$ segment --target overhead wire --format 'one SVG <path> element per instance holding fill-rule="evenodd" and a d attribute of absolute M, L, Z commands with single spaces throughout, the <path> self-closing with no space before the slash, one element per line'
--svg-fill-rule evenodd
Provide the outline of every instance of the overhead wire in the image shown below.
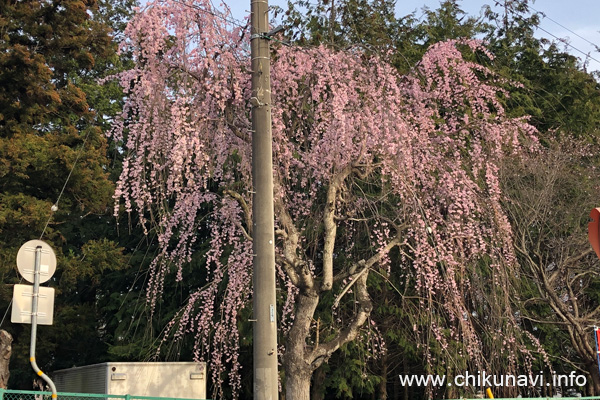
<path fill-rule="evenodd" d="M 565 39 L 557 36 L 545 29 L 538 25 L 537 24 L 536 28 L 544 32 L 560 42 L 585 56 L 589 59 L 599 63 L 600 65 L 600 60 L 596 59 L 595 57 L 591 56 L 590 52 L 586 52 L 576 47 L 570 43 Z M 592 45 L 598 48 L 599 46 L 578 34 L 577 33 L 549 17 L 543 12 L 539 11 L 531 6 L 527 6 L 533 11 L 540 14 L 545 18 L 551 21 L 577 36 Z M 506 7 L 506 0 L 497 0 L 497 5 L 501 5 Z"/>
<path fill-rule="evenodd" d="M 40 241 L 43 237 L 45 232 L 54 214 L 58 209 L 58 207 L 60 200 L 76 166 L 79 160 L 84 149 L 90 134 L 91 130 L 89 129 L 79 150 L 75 160 L 64 183 L 55 203 L 51 206 L 51 213 L 45 225 L 39 238 Z"/>
<path fill-rule="evenodd" d="M 226 14 L 222 13 L 217 13 L 197 6 L 193 6 L 185 4 L 182 1 L 176 0 L 176 2 L 204 13 L 211 15 L 235 26 L 245 29 L 248 27 L 248 23 L 244 23 L 237 19 L 232 17 L 229 8 Z M 582 54 L 591 60 L 600 63 L 600 61 L 594 57 L 588 52 L 586 52 L 576 47 L 564 39 L 557 36 L 539 26 L 536 27 L 565 45 Z M 550 17 L 548 17 L 546 13 L 539 11 L 533 7 L 529 6 L 530 9 L 540 14 L 545 18 L 565 29 L 585 41 L 589 44 L 599 48 L 600 46 L 594 43 Z M 290 43 L 286 41 L 281 41 L 277 39 L 269 37 L 269 39 L 289 47 Z M 499 3 L 505 5 L 505 1 L 499 1 Z"/>
<path fill-rule="evenodd" d="M 600 60 L 592 56 L 589 52 L 587 53 L 574 46 L 564 39 L 557 36 L 551 33 L 543 28 L 539 26 L 536 28 L 539 29 L 551 36 L 562 43 L 578 52 L 582 54 L 588 58 L 599 63 L 600 65 Z"/>
<path fill-rule="evenodd" d="M 544 12 L 539 11 L 533 7 L 529 6 L 532 10 L 540 14 L 545 18 L 543 19 L 547 19 L 554 23 L 583 40 L 597 48 L 600 47 L 600 46 L 592 42 L 591 41 L 572 30 L 555 20 L 550 17 Z"/>
<path fill-rule="evenodd" d="M 248 27 L 248 23 L 245 24 L 241 21 L 237 19 L 232 16 L 229 9 L 226 13 L 219 13 L 202 8 L 198 6 L 188 5 L 190 4 L 185 4 L 180 0 L 175 0 L 175 2 L 198 11 L 202 12 L 206 14 L 211 15 L 231 24 L 244 29 Z M 216 10 L 217 8 L 213 6 Z M 212 5 L 212 0 L 211 3 Z"/>
<path fill-rule="evenodd" d="M 54 215 L 54 214 L 58 209 L 58 205 L 68 183 L 79 160 L 81 156 L 86 144 L 90 134 L 91 130 L 88 131 L 74 161 L 72 166 L 59 194 L 55 203 L 51 207 L 50 214 L 46 222 L 39 239 L 40 240 L 42 239 L 48 226 Z M 2 327 L 4 323 L 8 313 L 12 306 L 13 301 L 12 297 L 9 303 L 0 323 L 0 327 Z M 18 284 L 21 284 L 23 280 L 22 276 Z"/>

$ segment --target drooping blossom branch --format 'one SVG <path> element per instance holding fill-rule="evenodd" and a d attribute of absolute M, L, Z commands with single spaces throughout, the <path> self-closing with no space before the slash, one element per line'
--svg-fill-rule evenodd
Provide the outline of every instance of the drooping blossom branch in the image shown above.
<path fill-rule="evenodd" d="M 282 318 L 286 322 L 284 366 L 304 379 L 339 347 L 358 336 L 372 309 L 368 283 L 369 271 L 375 267 L 389 274 L 393 249 L 400 248 L 398 265 L 411 271 L 417 291 L 426 299 L 441 297 L 456 340 L 463 340 L 470 355 L 479 358 L 477 332 L 462 317 L 467 310 L 465 292 L 472 288 L 467 269 L 486 258 L 499 278 L 514 264 L 511 229 L 500 205 L 501 193 L 498 182 L 498 162 L 505 154 L 523 151 L 524 143 L 534 143 L 534 130 L 525 119 L 507 117 L 499 98 L 508 96 L 499 79 L 485 67 L 463 59 L 462 51 L 476 52 L 492 59 L 480 41 L 456 40 L 433 45 L 410 76 L 402 76 L 380 59 L 367 57 L 357 50 L 337 51 L 326 48 L 279 48 L 274 51 L 272 70 L 272 106 L 278 275 L 288 297 Z M 171 271 L 182 280 L 182 269 L 203 241 L 210 244 L 205 263 L 210 284 L 192 295 L 173 325 L 177 338 L 192 331 L 196 335 L 195 358 L 210 358 L 214 382 L 219 386 L 227 369 L 234 394 L 240 387 L 238 357 L 238 312 L 250 297 L 252 175 L 251 171 L 250 88 L 248 37 L 240 28 L 227 26 L 227 16 L 214 9 L 209 0 L 157 0 L 150 2 L 130 21 L 123 46 L 134 54 L 136 67 L 118 76 L 129 99 L 120 119 L 113 128 L 112 137 L 123 142 L 126 156 L 115 196 L 128 212 L 137 212 L 144 227 L 158 226 L 160 253 L 152 266 L 148 300 L 154 306 Z M 322 292 L 337 292 L 340 306 L 351 288 L 357 308 L 348 307 L 349 321 L 329 342 L 320 338 L 317 347 L 306 346 Z M 352 287 L 342 284 L 344 279 L 353 279 Z M 440 326 L 433 324 L 432 332 L 440 333 Z"/>

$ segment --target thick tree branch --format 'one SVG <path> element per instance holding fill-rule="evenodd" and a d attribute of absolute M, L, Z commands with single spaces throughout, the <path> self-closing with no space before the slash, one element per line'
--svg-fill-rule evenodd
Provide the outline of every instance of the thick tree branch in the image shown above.
<path fill-rule="evenodd" d="M 355 293 L 358 309 L 352 321 L 347 327 L 343 329 L 330 341 L 314 347 L 311 352 L 307 355 L 307 359 L 311 364 L 311 368 L 315 369 L 328 359 L 331 354 L 337 350 L 340 346 L 353 340 L 357 337 L 361 327 L 364 325 L 372 310 L 372 304 L 367 289 L 367 282 L 369 269 L 383 258 L 394 247 L 398 245 L 401 241 L 399 237 L 395 237 L 382 249 L 378 253 L 367 260 L 362 260 L 357 264 L 362 266 L 362 269 L 351 276 L 352 281 L 340 295 L 336 301 L 336 305 L 343 294 L 353 285 L 355 288 Z"/>
<path fill-rule="evenodd" d="M 274 196 L 274 209 L 275 215 L 282 228 L 279 231 L 279 236 L 282 238 L 283 246 L 284 267 L 291 279 L 293 275 L 296 281 L 295 285 L 300 288 L 311 289 L 314 287 L 314 278 L 306 263 L 301 256 L 297 255 L 300 241 L 300 234 L 294 223 L 292 218 L 287 209 L 281 196 Z M 275 194 L 280 186 L 278 174 L 274 174 L 274 180 Z"/>
<path fill-rule="evenodd" d="M 320 290 L 325 291 L 331 290 L 333 286 L 333 258 L 337 229 L 337 225 L 335 220 L 336 204 L 337 197 L 343 185 L 345 180 L 352 171 L 352 167 L 348 166 L 333 177 L 328 187 L 327 196 L 323 219 L 324 227 L 325 231 L 324 236 L 323 261 L 323 279 Z"/>
<path fill-rule="evenodd" d="M 298 287 L 300 282 L 299 277 L 292 265 L 290 265 L 286 258 L 277 253 L 275 254 L 276 262 L 277 264 L 282 266 L 282 267 L 287 275 L 294 286 Z"/>
<path fill-rule="evenodd" d="M 314 348 L 307 358 L 313 369 L 318 368 L 322 363 L 328 359 L 331 354 L 337 350 L 340 346 L 353 340 L 357 337 L 361 327 L 365 324 L 372 310 L 372 304 L 367 289 L 367 282 L 368 274 L 366 271 L 356 279 L 355 290 L 355 294 L 358 305 L 358 309 L 351 323 L 337 334 L 335 338 Z"/>
<path fill-rule="evenodd" d="M 253 230 L 252 229 L 252 219 L 251 212 L 250 208 L 244 198 L 238 193 L 234 191 L 226 189 L 222 192 L 228 195 L 237 201 L 242 209 L 244 214 L 244 220 L 247 227 L 247 231 L 241 226 L 244 236 L 245 235 L 247 239 L 252 241 Z"/>
<path fill-rule="evenodd" d="M 232 109 L 232 106 L 228 104 L 225 108 L 224 113 L 225 111 L 225 121 L 227 125 L 234 135 L 242 140 L 247 143 L 251 142 L 249 135 L 244 132 L 237 127 L 234 122 L 234 113 Z"/>
<path fill-rule="evenodd" d="M 309 363 L 312 362 L 306 358 L 306 339 L 309 335 L 310 331 L 310 325 L 313 320 L 314 313 L 319 301 L 319 297 L 316 291 L 311 289 L 301 289 L 297 295 L 295 301 L 295 311 L 294 322 L 287 336 L 286 347 L 286 351 L 284 357 L 284 363 L 287 373 L 293 373 L 295 369 L 300 370 L 309 369 Z"/>
<path fill-rule="evenodd" d="M 367 272 L 371 267 L 377 263 L 393 249 L 393 248 L 401 243 L 401 240 L 399 236 L 394 237 L 388 244 L 375 255 L 371 257 L 367 260 L 362 260 L 358 262 L 356 266 L 362 268 L 357 272 L 353 273 L 349 275 L 350 282 L 348 284 L 340 293 L 337 297 L 334 302 L 333 307 L 337 307 L 341 299 L 348 291 L 358 280 L 361 276 Z"/>

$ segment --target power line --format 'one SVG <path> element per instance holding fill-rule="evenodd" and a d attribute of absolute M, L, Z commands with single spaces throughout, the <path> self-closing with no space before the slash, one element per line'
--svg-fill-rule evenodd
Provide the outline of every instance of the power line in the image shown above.
<path fill-rule="evenodd" d="M 71 177 L 77 163 L 80 158 L 90 134 L 91 130 L 88 130 L 81 147 L 65 181 L 55 203 L 51 207 L 51 212 L 46 222 L 39 239 L 40 240 L 42 239 L 47 228 L 49 224 L 52 219 L 54 214 L 58 209 L 58 205 L 66 187 Z M 0 323 L 0 328 L 3 325 L 8 313 L 12 306 L 12 297 L 9 303 Z M 23 280 L 22 276 L 18 284 L 21 284 Z"/>
<path fill-rule="evenodd" d="M 564 39 L 557 36 L 548 31 L 540 26 L 535 27 L 539 29 L 569 47 L 582 54 L 588 58 L 596 62 L 600 63 L 600 60 L 597 59 L 591 56 L 589 52 L 587 53 L 574 46 Z M 549 17 L 547 17 L 545 13 L 541 12 L 530 6 L 529 7 L 530 9 L 538 13 L 542 14 L 543 17 L 548 19 L 555 23 L 584 40 L 589 43 L 596 47 L 598 47 L 597 45 L 584 38 L 570 29 L 561 24 L 554 20 Z M 507 5 L 505 0 L 497 0 L 496 5 L 500 5 L 505 6 Z"/>
<path fill-rule="evenodd" d="M 230 12 L 226 15 L 202 8 L 198 6 L 193 6 L 188 4 L 184 4 L 182 1 L 176 0 L 175 2 L 179 4 L 210 15 L 220 19 L 233 25 L 241 28 L 245 29 L 250 25 L 247 23 L 245 24 L 241 21 L 232 17 Z"/>
<path fill-rule="evenodd" d="M 555 20 L 550 17 L 545 13 L 541 12 L 530 6 L 529 6 L 532 10 L 536 12 L 541 14 L 544 18 L 549 20 L 554 23 L 583 40 L 595 47 L 598 48 L 599 46 L 572 30 Z"/>
<path fill-rule="evenodd" d="M 77 163 L 84 149 L 90 133 L 89 129 L 85 137 L 82 145 L 78 152 L 77 156 L 65 181 L 55 203 L 51 206 L 51 213 L 46 223 L 40 236 L 39 240 L 41 240 L 54 214 L 58 209 L 58 205 L 66 187 L 71 177 Z"/>
<path fill-rule="evenodd" d="M 574 46 L 564 39 L 560 38 L 546 30 L 538 25 L 537 29 L 539 29 L 556 39 L 561 42 L 567 46 L 584 55 L 588 58 L 597 62 L 600 63 L 600 60 L 599 60 L 595 58 L 589 53 L 587 53 Z"/>

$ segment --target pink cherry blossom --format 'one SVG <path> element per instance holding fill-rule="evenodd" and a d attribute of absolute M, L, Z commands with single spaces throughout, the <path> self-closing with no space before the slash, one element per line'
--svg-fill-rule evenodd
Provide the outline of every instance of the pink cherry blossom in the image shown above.
<path fill-rule="evenodd" d="M 501 206 L 502 195 L 498 180 L 498 164 L 505 154 L 521 152 L 535 145 L 535 131 L 525 118 L 508 117 L 499 98 L 508 96 L 504 82 L 485 67 L 462 58 L 466 50 L 493 59 L 479 40 L 454 40 L 433 45 L 410 75 L 402 76 L 383 61 L 355 50 L 339 51 L 323 46 L 315 48 L 279 47 L 272 52 L 272 113 L 278 270 L 283 307 L 279 318 L 285 351 L 295 351 L 287 335 L 306 321 L 299 321 L 303 295 L 333 291 L 342 307 L 352 295 L 358 311 L 339 316 L 339 332 L 366 327 L 370 301 L 362 290 L 371 267 L 390 273 L 392 266 L 406 269 L 422 298 L 444 297 L 443 311 L 452 325 L 452 339 L 464 342 L 469 356 L 482 358 L 479 340 L 472 324 L 463 318 L 468 309 L 465 298 L 473 265 L 484 258 L 491 264 L 492 279 L 500 283 L 515 264 L 510 226 Z M 137 213 L 146 231 L 157 229 L 161 254 L 153 261 L 147 299 L 153 308 L 167 278 L 182 279 L 182 266 L 190 261 L 197 241 L 210 242 L 205 264 L 210 281 L 193 293 L 169 326 L 164 341 L 195 334 L 194 358 L 209 361 L 213 381 L 218 388 L 227 379 L 234 393 L 240 390 L 238 311 L 251 299 L 251 149 L 249 33 L 225 22 L 229 16 L 212 7 L 210 0 L 160 0 L 149 2 L 129 23 L 122 49 L 133 52 L 137 66 L 118 76 L 128 100 L 120 119 L 116 121 L 110 135 L 123 143 L 125 159 L 115 195 L 116 208 Z M 313 343 L 313 361 L 321 354 L 325 359 L 340 346 L 335 342 L 316 344 L 316 327 L 309 322 L 304 332 Z M 446 348 L 448 339 L 435 320 L 429 330 Z M 390 250 L 399 247 L 401 260 L 391 260 Z M 374 336 L 370 340 L 383 352 L 386 345 Z M 412 325 L 416 335 L 424 327 Z M 357 337 L 353 332 L 339 342 Z"/>

